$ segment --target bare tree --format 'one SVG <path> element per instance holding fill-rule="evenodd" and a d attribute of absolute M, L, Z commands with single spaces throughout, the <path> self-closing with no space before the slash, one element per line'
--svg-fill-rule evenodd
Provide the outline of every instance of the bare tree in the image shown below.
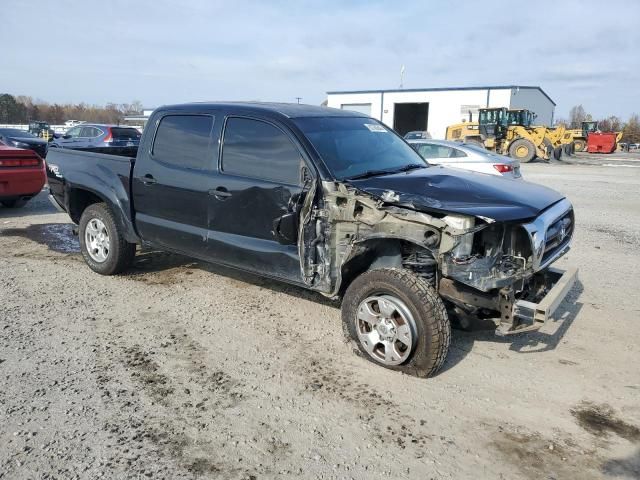
<path fill-rule="evenodd" d="M 570 125 L 569 123 L 570 128 L 577 129 L 581 128 L 582 122 L 587 121 L 587 114 L 584 109 L 582 105 L 578 105 L 571 108 L 569 115 Z"/>
<path fill-rule="evenodd" d="M 623 132 L 623 141 L 629 143 L 640 143 L 640 116 L 637 114 L 632 114 L 629 120 L 624 127 Z"/>

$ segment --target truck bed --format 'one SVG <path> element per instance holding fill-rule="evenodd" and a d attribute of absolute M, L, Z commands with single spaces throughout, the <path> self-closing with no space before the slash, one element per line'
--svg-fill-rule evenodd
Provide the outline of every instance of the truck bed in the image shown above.
<path fill-rule="evenodd" d="M 120 219 L 129 240 L 135 240 L 135 230 L 133 226 L 133 213 L 131 191 L 131 177 L 136 158 L 134 157 L 60 148 L 50 148 L 46 156 L 47 170 L 47 178 L 51 195 L 56 204 L 71 215 L 72 221 L 79 223 L 79 217 L 74 210 L 74 206 L 83 200 L 77 196 L 81 194 L 97 196 L 103 201 L 113 206 L 118 213 L 125 217 Z"/>

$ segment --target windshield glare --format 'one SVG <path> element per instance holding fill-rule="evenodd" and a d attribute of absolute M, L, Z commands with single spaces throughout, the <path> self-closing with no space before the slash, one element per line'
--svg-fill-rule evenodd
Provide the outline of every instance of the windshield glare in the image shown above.
<path fill-rule="evenodd" d="M 366 117 L 308 117 L 293 120 L 312 144 L 333 175 L 340 180 L 361 175 L 369 171 L 394 171 L 410 165 L 428 165 L 417 152 L 401 139 L 398 135 L 376 120 Z"/>

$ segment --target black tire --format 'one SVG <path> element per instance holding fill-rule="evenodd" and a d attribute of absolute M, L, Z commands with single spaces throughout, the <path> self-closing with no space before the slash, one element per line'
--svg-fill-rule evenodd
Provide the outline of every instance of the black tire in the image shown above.
<path fill-rule="evenodd" d="M 118 226 L 113 213 L 109 207 L 104 203 L 96 203 L 89 206 L 85 209 L 81 216 L 79 224 L 79 240 L 82 254 L 85 261 L 91 269 L 97 273 L 104 275 L 114 275 L 120 273 L 130 266 L 133 261 L 135 254 L 136 245 L 125 240 Z M 100 220 L 106 228 L 109 238 L 109 250 L 105 260 L 101 262 L 96 261 L 89 253 L 85 236 L 87 225 L 94 218 Z"/>
<path fill-rule="evenodd" d="M 563 152 L 566 156 L 570 156 L 572 155 L 572 151 L 573 145 L 572 143 L 568 144 L 565 144 L 561 147 L 563 147 Z"/>
<path fill-rule="evenodd" d="M 544 160 L 550 160 L 554 155 L 554 148 L 552 143 L 549 139 L 545 138 L 544 137 L 543 141 L 545 156 Z"/>
<path fill-rule="evenodd" d="M 573 141 L 574 148 L 573 146 L 573 148 L 575 152 L 582 152 L 586 149 L 586 144 L 585 140 L 579 139 L 577 139 Z"/>
<path fill-rule="evenodd" d="M 345 293 L 342 305 L 342 319 L 345 333 L 356 346 L 354 350 L 370 361 L 384 367 L 419 377 L 428 377 L 433 375 L 442 367 L 448 352 L 451 336 L 451 325 L 443 302 L 434 289 L 420 277 L 408 270 L 392 268 L 371 270 L 362 274 L 353 281 Z M 412 348 L 404 362 L 398 365 L 388 365 L 374 359 L 365 349 L 358 338 L 357 327 L 357 317 L 358 309 L 364 300 L 375 295 L 390 295 L 402 301 L 408 309 L 415 323 L 415 337 Z"/>
<path fill-rule="evenodd" d="M 29 199 L 25 199 L 21 198 L 20 199 L 16 199 L 6 200 L 1 201 L 2 205 L 7 208 L 21 208 L 25 206 Z"/>
<path fill-rule="evenodd" d="M 520 138 L 515 140 L 510 144 L 509 149 L 509 156 L 513 158 L 517 159 L 522 163 L 527 163 L 534 159 L 536 155 L 536 150 L 535 146 L 532 142 L 524 138 Z"/>
<path fill-rule="evenodd" d="M 556 160 L 561 160 L 563 149 L 561 146 L 559 146 L 555 148 L 553 152 L 553 158 Z"/>

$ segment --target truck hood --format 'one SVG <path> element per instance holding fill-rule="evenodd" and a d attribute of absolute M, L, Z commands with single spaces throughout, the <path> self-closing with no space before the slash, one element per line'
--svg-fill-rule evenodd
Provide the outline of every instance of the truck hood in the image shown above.
<path fill-rule="evenodd" d="M 521 180 L 436 166 L 397 174 L 385 175 L 349 181 L 352 186 L 388 203 L 408 207 L 416 210 L 425 211 L 462 214 L 493 219 L 497 221 L 507 221 L 524 220 L 538 216 L 542 211 L 564 198 L 562 194 L 548 188 Z"/>

